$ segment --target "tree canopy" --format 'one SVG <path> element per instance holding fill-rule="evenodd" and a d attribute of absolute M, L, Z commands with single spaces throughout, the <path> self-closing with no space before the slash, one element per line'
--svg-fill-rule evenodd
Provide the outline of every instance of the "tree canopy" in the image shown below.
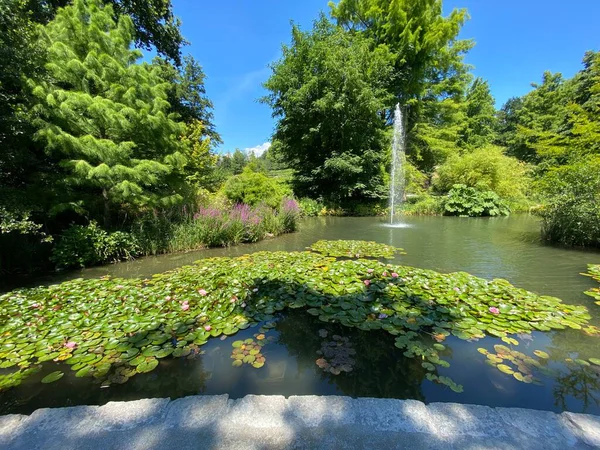
<path fill-rule="evenodd" d="M 271 93 L 263 100 L 273 108 L 273 114 L 278 120 L 274 137 L 278 143 L 276 152 L 295 170 L 294 187 L 298 195 L 326 198 L 333 202 L 342 204 L 350 200 L 371 200 L 385 197 L 384 168 L 389 140 L 386 136 L 386 107 L 392 103 L 392 97 L 387 88 L 393 72 L 393 57 L 385 46 L 373 47 L 372 40 L 357 34 L 349 34 L 322 16 L 308 33 L 293 25 L 291 45 L 283 47 L 283 57 L 272 66 L 273 75 L 264 85 Z"/>
<path fill-rule="evenodd" d="M 38 99 L 34 109 L 36 114 L 37 138 L 44 143 L 47 152 L 60 161 L 60 165 L 66 174 L 63 193 L 68 192 L 63 205 L 74 205 L 83 210 L 95 210 L 97 199 L 102 199 L 105 224 L 109 223 L 111 218 L 110 205 L 116 204 L 139 208 L 149 205 L 172 203 L 182 197 L 166 182 L 167 177 L 176 175 L 184 167 L 186 160 L 179 140 L 173 138 L 183 134 L 182 125 L 169 118 L 167 96 L 168 83 L 160 77 L 160 68 L 146 63 L 134 64 L 141 56 L 138 51 L 129 49 L 133 38 L 133 23 L 128 16 L 122 16 L 115 22 L 111 5 L 103 6 L 96 0 L 75 0 L 73 5 L 61 9 L 53 20 L 45 27 L 43 40 L 48 51 L 46 69 L 50 75 L 47 81 L 30 80 L 33 94 Z"/>

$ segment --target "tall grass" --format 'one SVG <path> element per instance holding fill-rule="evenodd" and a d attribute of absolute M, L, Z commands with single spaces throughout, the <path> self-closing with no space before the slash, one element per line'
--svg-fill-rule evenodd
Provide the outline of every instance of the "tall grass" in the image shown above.
<path fill-rule="evenodd" d="M 133 230 L 139 244 L 145 254 L 153 255 L 163 253 L 191 250 L 209 247 L 224 247 L 245 242 L 256 242 L 265 238 L 297 230 L 300 211 L 294 199 L 285 199 L 277 210 L 263 204 L 253 207 L 243 204 L 238 204 L 230 208 L 223 208 L 211 207 L 201 208 L 194 212 L 183 210 L 179 215 L 167 212 L 155 213 L 137 222 Z"/>

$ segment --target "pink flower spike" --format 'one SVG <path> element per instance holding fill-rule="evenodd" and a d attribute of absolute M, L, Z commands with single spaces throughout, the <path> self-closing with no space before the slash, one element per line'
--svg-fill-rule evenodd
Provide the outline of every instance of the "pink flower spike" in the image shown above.
<path fill-rule="evenodd" d="M 207 331 L 211 331 L 212 327 L 210 325 L 206 325 L 205 327 L 204 325 L 204 329 Z"/>
<path fill-rule="evenodd" d="M 201 290 L 198 290 L 198 292 L 200 295 L 205 296 L 207 295 L 207 291 L 203 289 L 199 289 Z"/>
<path fill-rule="evenodd" d="M 72 341 L 70 341 L 66 343 L 65 342 L 64 346 L 69 349 L 75 349 L 73 348 L 77 347 L 77 343 Z"/>
<path fill-rule="evenodd" d="M 394 272 L 390 275 L 394 278 L 398 278 L 400 276 L 396 273 Z"/>
<path fill-rule="evenodd" d="M 382 274 L 383 277 L 387 277 L 389 275 L 387 271 L 384 271 Z"/>
<path fill-rule="evenodd" d="M 497 315 L 500 314 L 500 310 L 498 308 L 494 307 L 490 307 L 489 309 L 490 313 L 495 314 L 493 315 Z"/>
<path fill-rule="evenodd" d="M 371 284 L 370 280 L 364 280 L 363 283 L 367 286 L 369 286 Z"/>
<path fill-rule="evenodd" d="M 182 310 L 185 311 L 189 310 L 190 307 L 188 303 L 183 303 L 181 306 Z"/>
<path fill-rule="evenodd" d="M 368 268 L 367 273 L 372 274 L 374 271 L 374 269 L 369 269 Z"/>

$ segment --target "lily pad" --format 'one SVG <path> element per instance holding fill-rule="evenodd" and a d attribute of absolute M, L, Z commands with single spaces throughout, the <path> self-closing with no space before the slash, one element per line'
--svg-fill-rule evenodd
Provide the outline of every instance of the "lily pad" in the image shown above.
<path fill-rule="evenodd" d="M 45 384 L 51 383 L 56 381 L 60 379 L 65 375 L 62 371 L 56 371 L 49 374 L 43 378 L 41 382 Z"/>

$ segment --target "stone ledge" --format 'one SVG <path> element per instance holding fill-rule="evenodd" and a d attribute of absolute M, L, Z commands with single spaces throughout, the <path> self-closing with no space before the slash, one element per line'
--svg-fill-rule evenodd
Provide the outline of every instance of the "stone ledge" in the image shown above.
<path fill-rule="evenodd" d="M 175 400 L 163 399 L 150 399 L 127 402 L 111 402 L 105 405 L 37 410 L 29 416 L 12 415 L 0 416 L 0 447 L 4 449 L 86 449 L 109 448 L 155 449 L 168 447 L 187 448 L 315 448 L 412 448 L 445 449 L 451 448 L 506 449 L 516 448 L 552 450 L 600 448 L 600 417 L 583 414 L 547 412 L 516 408 L 498 408 L 450 403 L 434 403 L 427 405 L 419 401 L 328 396 L 267 396 L 251 395 L 232 401 L 227 395 L 187 397 Z"/>

